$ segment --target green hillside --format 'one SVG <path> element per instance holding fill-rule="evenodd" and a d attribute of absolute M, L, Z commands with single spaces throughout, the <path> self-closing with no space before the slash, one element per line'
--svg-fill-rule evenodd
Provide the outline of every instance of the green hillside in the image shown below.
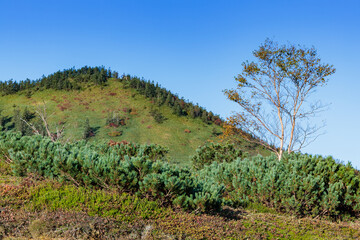
<path fill-rule="evenodd" d="M 151 83 L 143 80 L 137 81 L 137 84 L 146 83 L 143 87 L 144 91 L 139 90 L 139 86 L 134 86 L 134 81 L 129 80 L 129 76 L 120 78 L 115 74 L 111 74 L 100 84 L 93 80 L 97 73 L 65 75 L 69 71 L 80 71 L 71 69 L 56 73 L 33 82 L 23 81 L 13 86 L 13 82 L 3 84 L 2 89 L 3 94 L 0 98 L 0 105 L 2 110 L 2 116 L 7 116 L 13 118 L 6 124 L 5 128 L 14 128 L 14 113 L 19 110 L 21 116 L 26 108 L 33 114 L 38 107 L 42 108 L 45 104 L 49 118 L 50 127 L 54 132 L 56 127 L 60 128 L 64 125 L 65 131 L 63 140 L 75 141 L 83 138 L 86 119 L 88 119 L 94 136 L 90 137 L 88 141 L 113 141 L 117 142 L 124 141 L 145 144 L 158 144 L 169 148 L 169 156 L 172 162 L 184 164 L 189 163 L 189 156 L 193 155 L 196 148 L 208 141 L 219 141 L 218 136 L 223 132 L 219 123 L 220 119 L 202 108 L 181 99 L 171 93 L 174 99 L 180 102 L 179 106 L 195 109 L 199 109 L 199 116 L 190 116 L 189 110 L 183 110 L 179 115 L 176 103 L 166 104 L 165 96 L 162 103 L 158 104 L 159 94 L 149 97 L 148 88 L 159 89 L 167 96 L 170 92 Z M 252 154 L 262 153 L 256 148 L 246 142 L 240 147 Z M 113 117 L 121 119 L 121 124 L 108 124 L 108 119 Z M 29 122 L 35 122 L 37 117 L 35 113 Z M 161 116 L 160 121 L 156 121 L 156 114 Z M 10 87 L 16 91 L 8 91 Z M 54 78 L 59 80 L 54 84 Z M 215 125 L 214 120 L 219 122 Z M 57 86 L 53 89 L 52 85 Z"/>
<path fill-rule="evenodd" d="M 196 239 L 359 239 L 360 193 L 360 178 L 359 171 L 332 158 L 298 153 L 284 154 L 281 161 L 258 146 L 246 142 L 231 134 L 227 138 L 237 144 L 217 144 L 219 136 L 226 137 L 228 129 L 222 127 L 223 123 L 219 116 L 174 94 L 155 83 L 127 75 L 121 75 L 101 67 L 70 69 L 55 73 L 37 80 L 13 81 L 0 82 L 0 239 Z M 65 131 L 59 142 L 56 133 L 64 127 Z M 50 131 L 45 130 L 48 122 L 50 126 Z M 42 122 L 41 117 L 48 119 Z"/>

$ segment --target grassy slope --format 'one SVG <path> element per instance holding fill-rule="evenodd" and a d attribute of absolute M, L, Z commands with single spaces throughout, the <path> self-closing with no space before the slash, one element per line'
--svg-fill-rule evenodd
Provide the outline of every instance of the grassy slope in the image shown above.
<path fill-rule="evenodd" d="M 96 136 L 91 138 L 90 141 L 109 140 L 119 141 L 124 140 L 144 144 L 154 143 L 166 146 L 170 149 L 169 155 L 174 163 L 185 164 L 189 162 L 189 158 L 194 152 L 197 147 L 203 144 L 207 141 L 219 141 L 213 133 L 214 127 L 217 132 L 221 132 L 221 128 L 213 124 L 209 125 L 204 123 L 199 119 L 192 119 L 188 117 L 178 117 L 172 113 L 172 109 L 166 106 L 162 106 L 158 109 L 168 119 L 161 124 L 156 123 L 150 113 L 151 107 L 155 107 L 150 100 L 139 94 L 133 89 L 124 89 L 122 83 L 110 79 L 108 86 L 102 88 L 98 87 L 90 87 L 83 91 L 61 91 L 49 90 L 37 92 L 29 99 L 22 93 L 0 97 L 0 106 L 4 110 L 3 114 L 11 116 L 13 113 L 13 108 L 14 104 L 22 109 L 30 105 L 30 110 L 44 101 L 46 104 L 48 114 L 54 113 L 48 120 L 53 124 L 61 122 L 65 122 L 66 126 L 66 138 L 73 140 L 81 139 L 83 132 L 83 126 L 86 118 L 90 119 L 90 126 L 96 129 Z M 118 112 L 122 116 L 127 118 L 126 125 L 118 128 L 110 128 L 105 126 L 107 115 L 113 112 Z M 253 154 L 262 153 L 262 151 L 257 149 L 251 149 L 249 144 L 244 143 L 243 148 Z M 116 137 L 111 137 L 107 134 L 114 131 L 122 131 L 123 135 Z M 132 108 L 132 113 L 126 112 L 126 108 Z M 185 133 L 184 129 L 189 129 L 192 133 Z"/>

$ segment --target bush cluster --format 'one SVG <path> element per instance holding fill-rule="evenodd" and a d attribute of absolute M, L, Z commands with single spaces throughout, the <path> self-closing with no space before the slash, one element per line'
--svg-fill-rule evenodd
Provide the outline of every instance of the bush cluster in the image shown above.
<path fill-rule="evenodd" d="M 120 114 L 115 112 L 111 112 L 113 113 L 109 113 L 106 120 L 106 125 L 110 126 L 111 127 L 117 127 L 126 125 L 125 122 L 125 118 L 120 116 Z"/>
<path fill-rule="evenodd" d="M 222 201 L 221 195 L 224 189 L 222 185 L 215 185 L 209 181 L 204 182 L 187 169 L 171 166 L 163 160 L 168 150 L 156 145 L 143 145 L 131 144 L 110 146 L 106 144 L 100 144 L 94 145 L 84 141 L 65 145 L 40 136 L 23 136 L 19 133 L 7 132 L 0 134 L 0 152 L 12 159 L 12 168 L 15 175 L 22 176 L 32 173 L 62 181 L 70 181 L 76 185 L 97 188 L 115 188 L 122 192 L 129 192 L 135 195 L 159 200 L 162 204 L 178 206 L 187 209 L 197 209 L 201 211 L 220 208 Z"/>
<path fill-rule="evenodd" d="M 230 162 L 235 160 L 235 159 L 244 157 L 246 155 L 240 149 L 236 149 L 234 145 L 232 144 L 207 143 L 202 146 L 201 146 L 196 150 L 196 154 L 191 157 L 192 164 L 195 169 L 200 169 L 207 165 L 211 164 L 213 162 Z"/>
<path fill-rule="evenodd" d="M 240 205 L 245 205 L 251 203 L 260 203 L 283 212 L 287 212 L 301 216 L 328 216 L 332 218 L 360 215 L 360 178 L 358 173 L 350 164 L 346 165 L 338 163 L 331 157 L 326 158 L 297 153 L 297 154 L 286 155 L 281 161 L 277 160 L 276 156 L 265 157 L 259 156 L 251 158 L 239 159 L 229 163 L 225 162 L 219 164 L 215 162 L 210 165 L 205 167 L 200 171 L 200 175 L 205 179 L 209 178 L 213 181 L 226 186 L 226 190 L 224 194 L 225 201 L 229 204 Z"/>
<path fill-rule="evenodd" d="M 159 110 L 155 109 L 154 109 L 150 111 L 150 114 L 154 119 L 157 123 L 163 123 L 166 119 L 166 118 Z"/>
<path fill-rule="evenodd" d="M 20 176 L 35 173 L 45 177 L 71 182 L 75 185 L 84 187 L 118 189 L 118 192 L 128 192 L 140 197 L 158 201 L 165 206 L 169 205 L 182 207 L 184 209 L 204 211 L 219 210 L 223 205 L 238 206 L 261 204 L 267 207 L 301 216 L 325 216 L 335 219 L 360 215 L 360 173 L 349 164 L 345 165 L 337 162 L 331 157 L 326 158 L 298 153 L 287 155 L 280 161 L 274 156 L 265 157 L 239 158 L 241 152 L 228 145 L 209 144 L 198 149 L 197 154 L 193 159 L 200 159 L 195 168 L 183 168 L 168 164 L 165 156 L 167 149 L 154 145 L 123 144 L 110 146 L 106 144 L 94 144 L 83 141 L 74 143 L 62 144 L 40 136 L 23 136 L 19 133 L 9 132 L 0 132 L 0 149 L 1 159 L 8 159 L 15 174 Z"/>

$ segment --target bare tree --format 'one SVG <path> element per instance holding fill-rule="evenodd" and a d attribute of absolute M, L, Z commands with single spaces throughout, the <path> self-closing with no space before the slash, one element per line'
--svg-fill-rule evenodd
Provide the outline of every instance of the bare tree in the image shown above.
<path fill-rule="evenodd" d="M 312 48 L 290 45 L 280 45 L 268 39 L 252 54 L 257 58 L 257 62 L 243 62 L 243 71 L 235 79 L 237 82 L 237 89 L 225 90 L 225 95 L 231 100 L 239 104 L 242 110 L 228 119 L 228 123 L 242 129 L 243 137 L 249 141 L 260 144 L 277 154 L 279 161 L 286 150 L 289 154 L 293 151 L 298 151 L 308 144 L 316 139 L 320 128 L 310 122 L 310 118 L 314 117 L 320 112 L 324 110 L 326 106 L 321 104 L 320 101 L 309 101 L 312 95 L 319 86 L 324 86 L 328 81 L 327 77 L 336 72 L 332 65 L 321 63 L 316 50 Z"/>
<path fill-rule="evenodd" d="M 48 119 L 47 111 L 45 102 L 43 102 L 43 106 L 38 105 L 36 110 L 35 111 L 36 113 L 39 117 L 42 123 L 45 130 L 46 135 L 54 142 L 57 141 L 62 138 L 64 133 L 65 127 L 65 125 L 63 125 L 60 129 L 57 125 L 56 128 L 56 130 L 53 134 L 50 130 Z M 31 123 L 22 118 L 20 119 L 31 128 L 36 135 L 41 135 L 41 131 L 38 129 Z M 53 113 L 50 115 L 51 116 Z"/>

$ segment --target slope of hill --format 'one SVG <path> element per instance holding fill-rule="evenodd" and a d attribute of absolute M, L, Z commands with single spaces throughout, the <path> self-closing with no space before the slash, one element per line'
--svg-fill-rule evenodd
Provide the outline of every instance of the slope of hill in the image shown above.
<path fill-rule="evenodd" d="M 133 85 L 147 83 L 143 80 L 131 81 L 127 75 L 121 79 L 107 77 L 105 83 L 99 84 L 92 82 L 79 82 L 77 87 L 66 88 L 70 84 L 75 82 L 74 77 L 66 77 L 53 84 L 57 86 L 64 86 L 57 90 L 47 86 L 49 80 L 45 81 L 43 79 L 27 83 L 23 81 L 10 89 L 17 89 L 9 92 L 8 87 L 2 87 L 3 95 L 0 99 L 0 106 L 2 110 L 2 116 L 8 116 L 13 117 L 17 110 L 23 112 L 26 107 L 33 114 L 36 108 L 46 106 L 49 117 L 49 121 L 54 131 L 56 126 L 65 126 L 65 132 L 64 139 L 72 141 L 78 140 L 83 138 L 87 118 L 91 128 L 90 141 L 113 141 L 117 142 L 124 141 L 146 144 L 153 143 L 168 147 L 171 162 L 185 164 L 189 162 L 189 157 L 194 153 L 196 148 L 208 141 L 218 141 L 218 136 L 222 131 L 219 118 L 201 108 L 196 105 L 194 111 L 199 111 L 198 116 L 191 116 L 179 107 L 187 103 L 191 107 L 195 106 L 181 99 L 179 106 L 166 104 L 157 104 L 157 96 L 147 96 L 147 86 L 142 86 L 143 92 L 139 91 L 139 86 Z M 250 144 L 244 142 L 242 148 L 253 155 L 263 152 Z M 167 91 L 149 82 L 148 86 L 160 89 L 167 95 Z M 110 119 L 117 119 L 117 123 L 112 124 Z M 46 79 L 51 79 L 59 73 L 55 73 Z M 33 123 L 36 119 L 36 115 L 30 117 Z M 178 100 L 177 96 L 171 94 L 172 98 Z M 201 111 L 208 120 L 204 121 Z M 6 127 L 12 128 L 10 121 Z M 87 78 L 92 79 L 91 73 Z M 182 111 L 181 115 L 176 111 Z M 215 125 L 214 120 L 219 122 Z M 5 86 L 12 86 L 11 83 Z"/>
<path fill-rule="evenodd" d="M 237 145 L 242 151 L 230 145 L 210 144 L 198 150 L 196 164 L 191 168 L 179 166 L 189 164 L 189 158 L 197 147 L 207 141 L 219 141 L 218 136 L 222 131 L 220 118 L 200 107 L 190 103 L 158 86 L 135 77 L 125 76 L 120 77 L 103 68 L 84 68 L 77 70 L 72 69 L 59 72 L 35 81 L 28 80 L 17 83 L 11 81 L 0 83 L 1 103 L 0 127 L 0 238 L 45 239 L 242 239 L 354 239 L 360 238 L 359 225 L 359 209 L 360 183 L 359 172 L 350 165 L 340 164 L 330 157 L 326 158 L 297 153 L 288 155 L 280 162 L 273 156 L 243 157 L 243 151 L 253 154 L 267 152 L 242 140 Z M 45 106 L 53 133 L 57 127 L 66 126 L 64 141 L 68 139 L 74 143 L 64 144 L 39 136 L 24 136 L 20 133 L 1 131 L 12 129 L 31 135 L 31 129 L 25 122 L 33 124 L 43 132 L 34 111 Z M 107 145 L 110 141 L 117 142 L 124 141 L 149 144 L 155 143 L 169 147 L 170 165 L 162 147 L 151 145 L 122 144 L 118 146 Z M 85 136 L 89 142 L 77 142 Z"/>

